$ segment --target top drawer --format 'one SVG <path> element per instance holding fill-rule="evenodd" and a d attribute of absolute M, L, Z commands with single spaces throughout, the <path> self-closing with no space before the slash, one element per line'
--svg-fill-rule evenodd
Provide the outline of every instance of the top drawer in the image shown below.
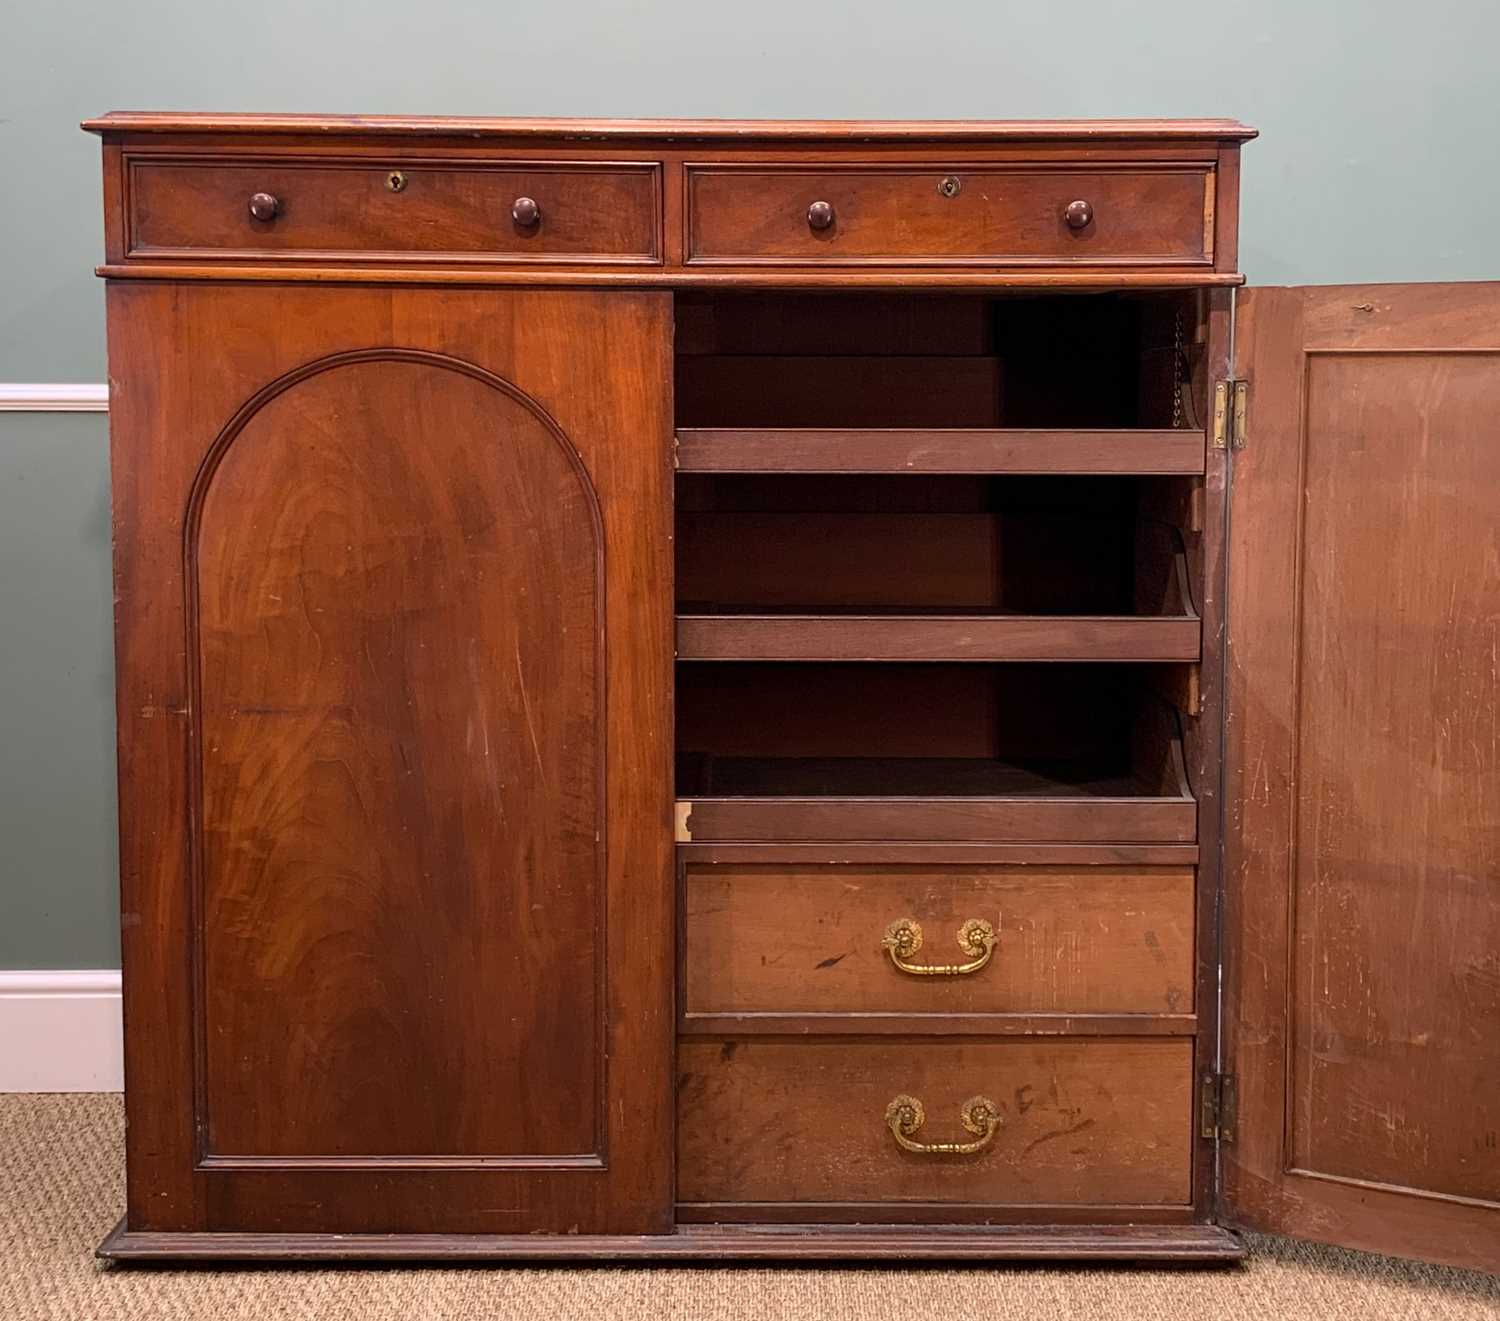
<path fill-rule="evenodd" d="M 274 159 L 230 164 L 136 158 L 129 171 L 128 255 L 140 257 L 289 258 L 302 260 L 469 261 L 584 263 L 659 263 L 659 170 L 655 163 L 595 164 L 503 162 L 457 166 L 444 163 L 300 162 Z"/>
<path fill-rule="evenodd" d="M 868 166 L 835 168 L 688 166 L 687 261 L 700 264 L 991 265 L 1136 265 L 1211 266 L 1215 177 L 1202 165 L 1108 169 L 900 166 Z"/>

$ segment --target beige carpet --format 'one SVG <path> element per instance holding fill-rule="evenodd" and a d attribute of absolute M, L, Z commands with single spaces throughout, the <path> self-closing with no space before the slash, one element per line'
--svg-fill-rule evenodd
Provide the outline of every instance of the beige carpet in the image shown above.
<path fill-rule="evenodd" d="M 1003 1269 L 511 1268 L 168 1269 L 106 1266 L 92 1258 L 92 1249 L 117 1218 L 123 1200 L 121 1107 L 115 1096 L 2 1096 L 0 1113 L 0 1321 L 113 1321 L 317 1318 L 321 1321 L 440 1321 L 447 1318 L 536 1318 L 541 1321 L 774 1319 L 778 1321 L 1048 1321 L 1052 1318 L 1212 1318 L 1289 1321 L 1299 1318 L 1500 1318 L 1500 1278 L 1269 1239 L 1253 1239 L 1250 1263 L 1240 1268 L 1180 1269 L 1016 1267 Z"/>

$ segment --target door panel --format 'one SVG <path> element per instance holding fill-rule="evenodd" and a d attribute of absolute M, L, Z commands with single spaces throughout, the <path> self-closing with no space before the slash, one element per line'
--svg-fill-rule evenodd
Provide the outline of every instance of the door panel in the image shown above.
<path fill-rule="evenodd" d="M 200 675 L 194 750 L 201 783 L 199 878 L 203 904 L 205 1156 L 351 1155 L 603 1156 L 599 1108 L 601 1008 L 595 972 L 603 945 L 604 756 L 598 729 L 603 631 L 597 501 L 566 442 L 518 398 L 445 358 L 382 357 L 340 360 L 255 405 L 199 478 L 189 545 Z M 372 1104 L 393 1077 L 421 1079 L 420 1105 Z M 575 1097 L 568 1107 L 527 1106 L 533 1093 Z"/>
<path fill-rule="evenodd" d="M 158 398 L 122 392 L 114 414 L 126 978 L 131 1228 L 349 1232 L 653 1232 L 670 1226 L 671 932 L 669 295 L 114 286 L 112 365 L 117 379 L 172 383 Z M 214 372 L 184 346 L 216 341 Z M 152 776 L 179 746 L 186 772 Z"/>
<path fill-rule="evenodd" d="M 1254 290 L 1241 303 L 1240 370 L 1250 378 L 1250 441 L 1233 461 L 1228 828 L 1226 839 L 1226 1044 L 1241 1099 L 1237 1140 L 1224 1148 L 1226 1211 L 1240 1223 L 1383 1251 L 1494 1269 L 1500 1266 L 1500 738 L 1496 662 L 1500 617 L 1500 284 Z"/>

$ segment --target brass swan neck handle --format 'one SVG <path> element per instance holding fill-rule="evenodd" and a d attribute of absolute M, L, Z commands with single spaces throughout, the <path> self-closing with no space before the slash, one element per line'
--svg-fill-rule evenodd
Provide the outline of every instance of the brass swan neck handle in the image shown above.
<path fill-rule="evenodd" d="M 890 924 L 883 935 L 882 946 L 889 954 L 892 962 L 900 971 L 919 976 L 956 976 L 974 973 L 985 967 L 993 955 L 997 942 L 993 926 L 985 920 L 976 918 L 967 920 L 958 931 L 957 940 L 960 947 L 971 958 L 967 963 L 923 965 L 910 962 L 911 956 L 922 947 L 923 939 L 922 928 L 913 918 L 902 918 Z"/>
<path fill-rule="evenodd" d="M 983 1096 L 973 1096 L 961 1106 L 961 1122 L 968 1132 L 978 1135 L 972 1142 L 924 1143 L 913 1140 L 913 1136 L 925 1123 L 925 1109 L 917 1098 L 902 1093 L 892 1099 L 885 1112 L 885 1123 L 898 1145 L 906 1151 L 926 1155 L 971 1155 L 989 1146 L 1003 1121 L 994 1102 Z"/>

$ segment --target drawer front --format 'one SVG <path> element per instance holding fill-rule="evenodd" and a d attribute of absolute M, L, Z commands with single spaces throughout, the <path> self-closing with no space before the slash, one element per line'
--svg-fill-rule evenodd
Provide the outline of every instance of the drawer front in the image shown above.
<path fill-rule="evenodd" d="M 685 869 L 684 1005 L 687 1016 L 747 1013 L 892 1013 L 907 1014 L 1102 1013 L 1191 1014 L 1194 1008 L 1194 869 L 1187 867 L 1022 867 L 689 863 Z M 938 974 L 904 971 L 891 956 L 912 967 L 966 968 L 981 961 L 984 941 L 962 946 L 959 931 L 972 920 L 988 923 L 995 936 L 987 959 L 971 971 Z M 908 921 L 920 931 L 920 946 L 906 955 L 881 944 L 892 924 Z"/>
<path fill-rule="evenodd" d="M 418 163 L 304 163 L 270 160 L 229 165 L 135 159 L 130 166 L 130 256 L 203 256 L 250 259 L 255 257 L 532 262 L 658 262 L 659 206 L 658 167 L 651 163 L 577 166 L 558 163 L 506 163 L 458 168 Z M 539 213 L 531 224 L 518 223 L 512 212 L 522 197 L 535 202 Z M 275 199 L 274 214 L 264 220 L 251 213 L 251 199 L 260 193 Z"/>
<path fill-rule="evenodd" d="M 678 1106 L 678 1190 L 680 1202 L 918 1202 L 983 1205 L 1185 1205 L 1191 1201 L 1193 1063 L 1191 1040 L 1024 1040 L 976 1043 L 740 1040 L 680 1042 Z M 887 1106 L 900 1095 L 920 1100 L 926 1120 L 909 1138 L 919 1143 L 973 1143 L 977 1135 L 964 1127 L 960 1113 L 969 1099 L 980 1095 L 992 1102 L 1001 1122 L 985 1147 L 970 1154 L 912 1152 L 900 1147 L 886 1123 Z"/>
<path fill-rule="evenodd" d="M 743 264 L 996 264 L 1210 265 L 1212 261 L 1213 173 L 1201 167 L 1095 171 L 912 168 L 816 169 L 728 169 L 688 167 L 688 262 Z M 1069 224 L 1068 209 L 1074 202 L 1086 202 L 1090 215 L 1079 228 Z M 831 207 L 831 223 L 816 229 L 809 212 L 816 202 Z"/>

